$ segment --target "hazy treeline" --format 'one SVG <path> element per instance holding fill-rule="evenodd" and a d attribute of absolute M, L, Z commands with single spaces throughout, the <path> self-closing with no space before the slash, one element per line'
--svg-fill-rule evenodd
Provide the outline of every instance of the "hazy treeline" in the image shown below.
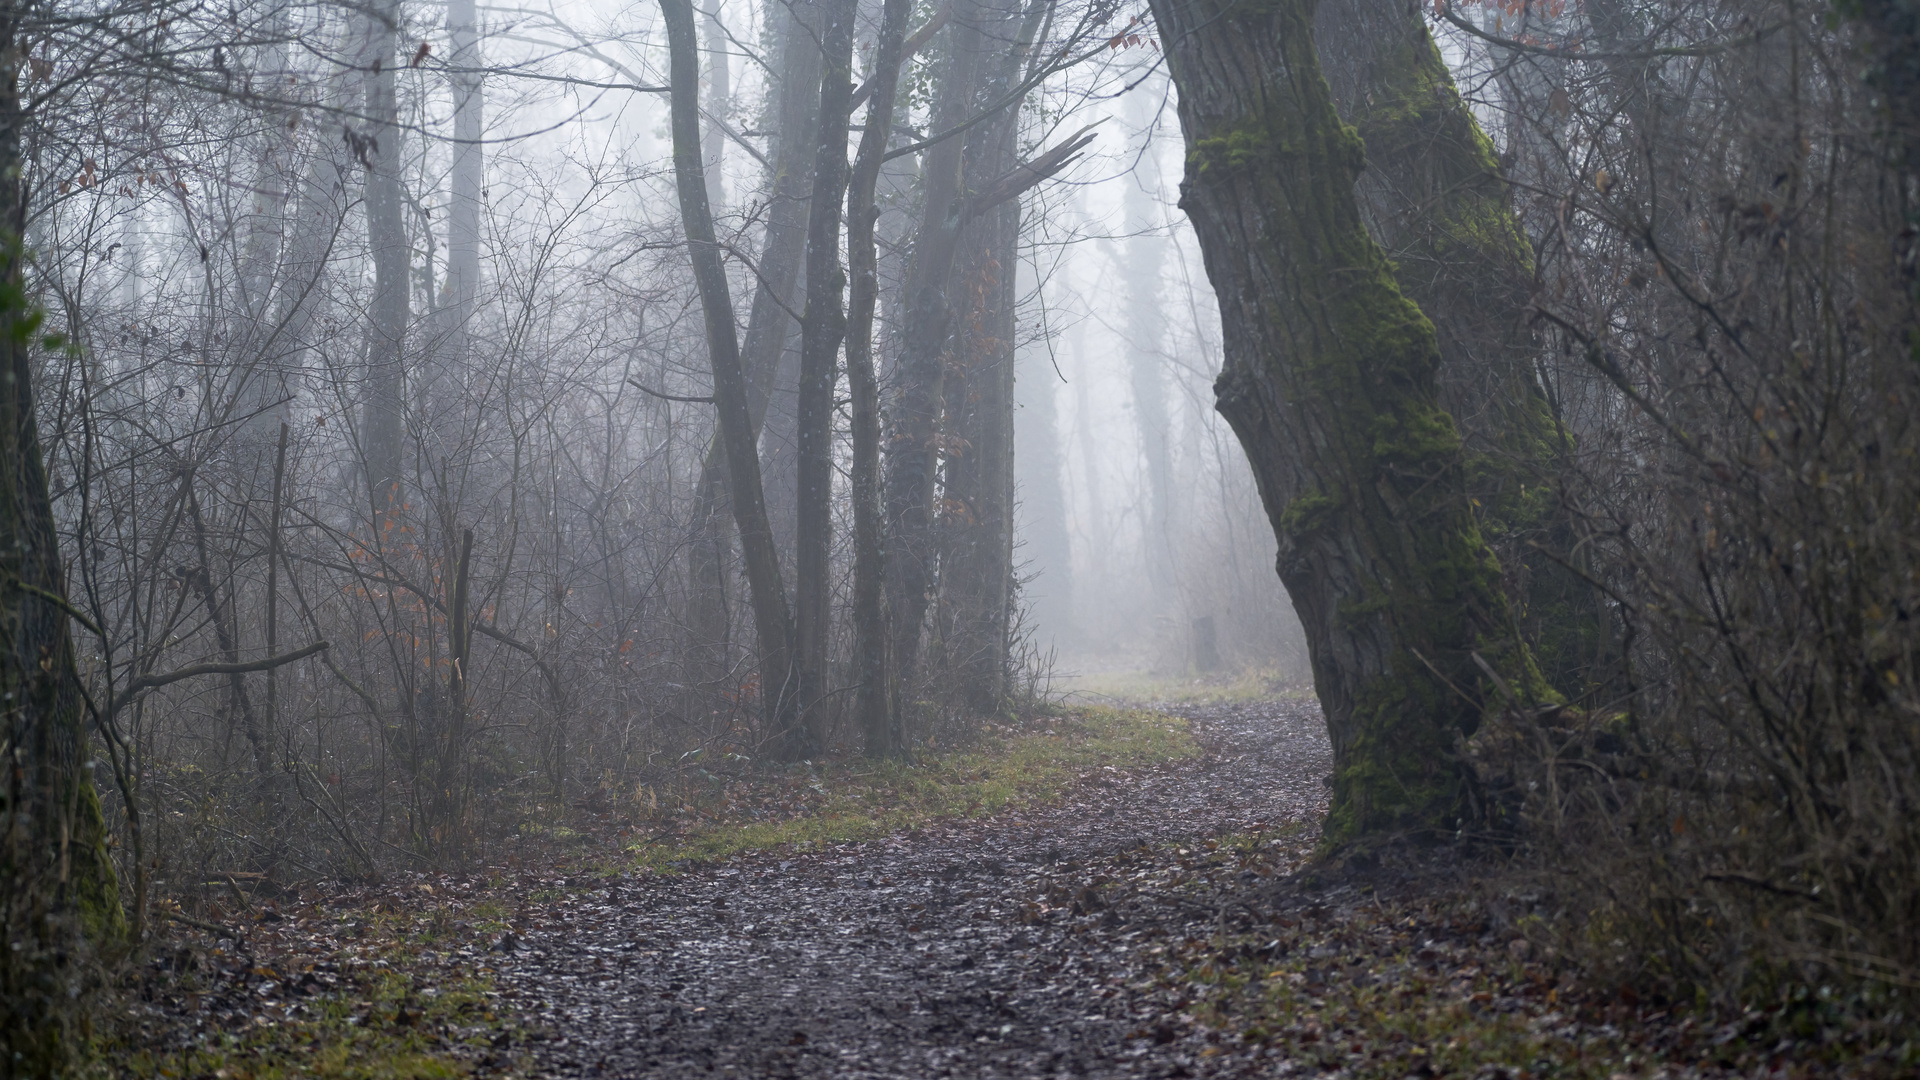
<path fill-rule="evenodd" d="M 137 42 L 52 36 L 33 53 L 27 284 L 60 337 L 35 360 L 37 397 L 85 684 L 103 735 L 100 781 L 126 885 L 144 896 L 154 875 L 376 873 L 389 866 L 451 865 L 582 800 L 631 801 L 706 755 L 756 761 L 848 752 L 911 753 L 965 718 L 1014 704 L 1118 641 L 1165 670 L 1280 661 L 1286 623 L 1246 474 L 1201 403 L 1212 349 L 1168 262 L 1169 217 L 1150 180 L 1135 180 L 1121 213 L 1051 223 L 1047 207 L 1080 198 L 1049 180 L 1087 146 L 1076 130 L 1110 112 L 1111 148 L 1089 177 L 1136 172 L 1166 81 L 1127 90 L 1157 55 L 1117 9 L 975 4 L 908 11 L 893 130 L 875 178 L 874 390 L 883 413 L 884 739 L 855 719 L 857 668 L 856 387 L 830 374 L 827 421 L 802 392 L 815 190 L 828 5 L 734 5 L 697 18 L 699 160 L 735 315 L 766 516 L 797 656 L 790 701 L 772 693 L 749 548 L 738 541 L 702 304 L 683 229 L 668 112 L 668 36 L 656 10 L 512 12 L 453 7 L 286 5 L 145 11 Z M 916 268 L 917 236 L 948 214 L 930 168 L 946 169 L 968 199 L 998 177 L 993 205 L 968 208 L 945 267 Z M 847 154 L 862 140 L 884 11 L 855 8 Z M 1080 302 L 1094 285 L 1068 266 L 1086 241 L 1100 247 L 1129 302 Z M 1127 307 L 1125 372 L 1094 364 L 1088 328 Z M 1135 591 L 1106 569 L 1131 526 L 1152 603 L 1115 603 Z M 915 303 L 937 285 L 951 334 L 914 341 Z M 808 430 L 824 432 L 828 489 L 800 473 Z M 1191 604 L 1173 596 L 1173 549 L 1209 552 L 1185 562 Z M 1126 459 L 1145 428 L 1165 428 L 1137 465 Z M 1202 657 L 1190 638 L 1217 603 Z"/>

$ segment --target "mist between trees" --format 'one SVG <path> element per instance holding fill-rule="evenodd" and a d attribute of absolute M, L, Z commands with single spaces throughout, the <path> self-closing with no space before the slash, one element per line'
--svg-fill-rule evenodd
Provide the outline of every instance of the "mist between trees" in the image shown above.
<path fill-rule="evenodd" d="M 1711 994 L 1827 978 L 1896 997 L 1920 982 L 1914 723 L 1916 564 L 1912 14 L 1897 4 L 1835 9 L 1769 1 L 1410 6 L 1390 0 L 800 1 L 520 8 L 408 3 L 66 6 L 0 3 L 14 88 L 0 95 L 7 326 L 8 863 L 6 992 L 21 1053 L 58 1055 L 75 940 L 139 941 L 161 893 L 208 870 L 317 877 L 472 864 L 586 801 L 630 799 L 702 754 L 775 764 L 855 753 L 909 758 L 962 740 L 979 717 L 1040 704 L 1057 674 L 1112 666 L 1185 674 L 1250 666 L 1315 682 L 1337 750 L 1329 844 L 1488 836 L 1531 852 L 1589 917 L 1594 963 Z"/>

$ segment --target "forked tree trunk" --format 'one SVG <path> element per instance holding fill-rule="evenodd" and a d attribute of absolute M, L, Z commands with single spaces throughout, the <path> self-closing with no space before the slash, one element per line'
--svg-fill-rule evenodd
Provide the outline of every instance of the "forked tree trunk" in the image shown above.
<path fill-rule="evenodd" d="M 932 533 L 935 474 L 944 408 L 945 353 L 953 319 L 947 284 L 966 215 L 962 170 L 964 143 L 951 137 L 927 150 L 923 167 L 924 212 L 910 258 L 905 286 L 904 331 L 896 369 L 885 487 L 887 530 L 886 569 L 893 707 L 903 726 L 907 721 L 905 696 L 912 692 L 918 665 L 922 627 L 929 600 L 935 554 Z M 975 102 L 987 46 L 980 25 L 983 12 L 977 0 L 955 0 L 930 129 L 950 131 L 969 118 Z"/>
<path fill-rule="evenodd" d="M 879 295 L 876 191 L 892 125 L 901 55 L 913 0 L 885 0 L 873 72 L 871 102 L 849 185 L 847 204 L 848 262 L 851 276 L 846 349 L 852 425 L 851 495 L 854 523 L 854 582 L 853 587 L 855 722 L 864 735 L 864 753 L 875 758 L 896 756 L 903 748 L 886 687 L 888 639 L 884 606 L 884 560 L 879 458 L 880 424 L 879 385 L 874 361 L 873 324 Z"/>
<path fill-rule="evenodd" d="M 819 100 L 821 54 L 813 20 L 817 9 L 814 0 L 799 0 L 779 7 L 779 79 L 772 119 L 775 124 L 764 235 L 742 353 L 749 419 L 756 446 L 764 425 L 781 353 L 790 338 L 797 280 L 805 248 L 815 146 L 811 139 Z M 696 489 L 695 536 L 690 551 L 689 631 L 694 683 L 711 684 L 724 672 L 728 626 L 725 573 L 731 545 L 725 525 L 728 509 L 728 461 L 723 439 L 717 430 L 703 461 Z"/>
<path fill-rule="evenodd" d="M 785 732 L 794 720 L 795 689 L 792 666 L 793 627 L 762 494 L 760 471 L 749 410 L 747 381 L 742 366 L 728 281 L 714 232 L 700 149 L 697 42 L 691 0 L 660 0 L 669 43 L 673 153 L 678 197 L 697 289 L 702 303 L 720 438 L 726 454 L 731 501 L 741 542 L 760 650 L 761 697 L 770 731 Z"/>
<path fill-rule="evenodd" d="M 853 32 L 858 0 L 826 0 L 822 5 L 822 79 L 819 96 L 813 195 L 810 209 L 806 258 L 807 288 L 803 319 L 798 409 L 796 540 L 796 661 L 802 723 L 789 735 L 787 753 L 793 758 L 809 757 L 825 738 L 819 704 L 825 690 L 830 648 L 830 560 L 832 533 L 832 426 L 838 350 L 847 330 L 843 300 L 846 276 L 840 260 L 841 208 L 846 188 Z"/>
<path fill-rule="evenodd" d="M 1188 151 L 1182 205 L 1193 221 L 1222 315 L 1226 359 L 1216 386 L 1217 404 L 1247 451 L 1279 545 L 1278 568 L 1307 634 L 1316 683 L 1335 751 L 1334 795 L 1326 835 L 1333 844 L 1380 831 L 1452 829 L 1465 814 L 1465 773 L 1453 757 L 1456 739 L 1477 727 L 1486 695 L 1476 650 L 1526 696 L 1549 695 L 1513 629 L 1497 562 L 1482 538 L 1466 498 L 1459 435 L 1439 401 L 1435 378 L 1441 352 L 1432 325 L 1399 290 L 1388 261 L 1365 231 L 1353 187 L 1365 161 L 1361 140 L 1337 118 L 1311 37 L 1315 0 L 1283 0 L 1251 7 L 1212 0 L 1156 0 L 1153 7 L 1178 93 Z"/>
<path fill-rule="evenodd" d="M 961 703 L 978 715 L 994 712 L 1003 704 L 1009 656 L 1012 586 L 1014 353 L 1016 338 L 1015 288 L 1021 219 L 1017 193 L 987 207 L 980 196 L 1018 173 L 1017 135 L 1021 105 L 1016 102 L 969 134 L 964 167 L 974 214 L 961 239 L 965 258 L 952 286 L 961 306 L 949 352 L 948 430 L 941 537 L 945 541 L 940 574 L 942 648 L 947 676 Z M 1023 7 L 1011 5 L 995 13 L 983 34 L 1001 50 L 980 96 L 987 102 L 1001 102 L 1021 81 L 1032 43 L 1052 6 L 1047 0 L 1034 0 Z M 1048 159 L 1049 150 L 1026 164 L 1031 168 Z"/>

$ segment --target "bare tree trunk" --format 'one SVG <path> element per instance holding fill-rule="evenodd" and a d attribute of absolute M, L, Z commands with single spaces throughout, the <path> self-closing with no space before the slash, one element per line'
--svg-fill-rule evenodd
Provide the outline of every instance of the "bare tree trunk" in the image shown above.
<path fill-rule="evenodd" d="M 6 298 L 0 310 L 0 695 L 0 823 L 0 933 L 6 942 L 0 963 L 0 1078 L 62 1075 L 85 1037 L 86 967 L 77 960 L 93 947 L 115 947 L 126 928 L 99 799 L 90 777 L 85 716 L 69 627 L 64 576 L 35 411 L 33 354 L 39 315 L 26 302 L 22 246 L 26 217 L 21 142 L 29 121 L 20 96 L 20 66 L 10 65 L 0 79 L 0 294 Z M 19 56 L 22 8 L 17 0 L 0 0 L 0 51 Z"/>
<path fill-rule="evenodd" d="M 884 559 L 879 457 L 880 427 L 879 386 L 873 352 L 873 325 L 879 290 L 875 229 L 878 217 L 876 191 L 892 125 L 901 55 L 913 0 L 885 0 L 871 81 L 874 88 L 849 186 L 847 206 L 848 260 L 851 273 L 846 352 L 852 411 L 851 493 L 854 522 L 854 626 L 855 722 L 864 735 L 866 755 L 878 758 L 898 755 L 902 747 L 887 693 L 887 632 L 884 607 Z"/>
<path fill-rule="evenodd" d="M 1004 690 L 1010 589 L 1011 424 L 1014 327 L 1013 283 L 1020 223 L 1017 203 L 1009 203 L 974 221 L 964 233 L 962 261 L 954 276 L 963 307 L 953 340 L 947 378 L 949 440 L 942 482 L 940 608 L 937 619 L 940 662 L 961 703 L 978 714 L 998 707 Z M 1005 140 L 969 162 L 969 172 L 994 176 L 1013 164 L 1010 125 Z"/>
<path fill-rule="evenodd" d="M 408 272 L 410 256 L 405 229 L 395 71 L 397 38 L 401 14 L 398 0 L 384 0 L 362 17 L 363 29 L 357 61 L 365 86 L 365 112 L 372 122 L 353 144 L 365 170 L 365 193 L 368 240 L 375 276 L 368 331 L 362 448 L 372 507 L 378 521 L 403 503 L 404 405 L 403 343 L 410 307 Z"/>
<path fill-rule="evenodd" d="M 1125 228 L 1130 235 L 1125 245 L 1123 276 L 1127 294 L 1126 351 L 1133 412 L 1144 458 L 1148 502 L 1142 522 L 1144 560 L 1155 618 L 1168 614 L 1173 605 L 1174 573 L 1172 535 L 1173 459 L 1165 373 L 1167 359 L 1160 348 L 1166 326 L 1160 302 L 1160 281 L 1167 241 L 1164 236 L 1148 235 L 1158 224 L 1156 208 L 1143 187 L 1148 178 L 1128 176 L 1123 198 Z M 1137 168 L 1147 168 L 1145 159 Z"/>
<path fill-rule="evenodd" d="M 1020 511 L 1018 531 L 1025 543 L 1029 587 L 1022 593 L 1039 627 L 1057 640 L 1070 634 L 1073 622 L 1073 579 L 1067 509 L 1062 475 L 1065 449 L 1059 423 L 1059 378 L 1048 350 L 1038 347 L 1024 350 L 1016 360 L 1016 461 Z"/>
<path fill-rule="evenodd" d="M 795 719 L 792 650 L 793 627 L 780 574 L 777 552 L 767 520 L 749 409 L 747 380 L 742 368 L 729 287 L 713 227 L 700 154 L 697 41 L 691 0 L 660 0 L 669 40 L 674 160 L 679 201 L 697 288 L 702 301 L 720 436 L 726 452 L 731 500 L 740 536 L 761 654 L 761 692 L 767 720 L 773 732 L 785 732 Z"/>
<path fill-rule="evenodd" d="M 803 315 L 798 412 L 798 498 L 796 518 L 796 661 L 803 722 L 787 741 L 790 756 L 809 757 L 824 737 L 818 704 L 824 691 L 830 644 L 830 559 L 832 532 L 832 425 L 838 351 L 847 329 L 843 299 L 846 276 L 840 260 L 841 211 L 847 182 L 847 149 L 852 89 L 852 39 L 858 0 L 827 0 L 823 5 L 822 66 L 812 204 L 809 212 L 806 304 Z"/>
<path fill-rule="evenodd" d="M 950 387 L 947 392 L 947 450 L 943 490 L 940 643 L 948 682 L 964 706 L 981 715 L 996 710 L 1002 702 L 1008 660 L 1012 578 L 1012 438 L 1015 280 L 1020 226 L 1018 195 L 990 207 L 980 206 L 980 195 L 1016 170 L 1020 105 L 1015 103 L 970 133 L 963 168 L 972 199 L 972 217 L 962 236 L 963 265 L 950 287 L 961 290 L 961 317 L 948 347 Z M 1001 49 L 978 97 L 991 103 L 1003 99 L 1020 81 L 1030 45 L 1051 5 L 1044 0 L 997 11 L 982 35 Z"/>
<path fill-rule="evenodd" d="M 275 328 L 269 320 L 277 263 L 286 232 L 286 208 L 295 140 L 294 127 L 288 121 L 289 109 L 267 109 L 257 141 L 252 180 L 252 196 L 240 269 L 240 292 L 246 323 L 242 330 L 244 351 L 252 366 L 241 374 L 246 381 L 244 399 L 248 404 L 242 443 L 248 453 L 257 455 L 266 449 L 280 423 L 289 415 L 287 382 L 271 354 L 270 339 Z M 259 52 L 259 75 L 283 84 L 288 74 L 286 37 L 291 33 L 286 6 L 276 7 L 267 23 L 269 43 Z"/>
<path fill-rule="evenodd" d="M 1158 0 L 1153 6 L 1176 85 L 1189 154 L 1182 203 L 1194 224 L 1221 307 L 1226 365 L 1215 386 L 1219 406 L 1248 452 L 1279 546 L 1278 566 L 1308 636 L 1315 677 L 1336 755 L 1335 789 L 1326 835 L 1336 843 L 1378 831 L 1452 829 L 1466 813 L 1466 777 L 1451 760 L 1455 741 L 1478 726 L 1485 680 L 1473 659 L 1480 654 L 1530 697 L 1551 696 L 1513 632 L 1499 573 L 1466 501 L 1459 438 L 1434 386 L 1440 351 L 1432 326 L 1398 290 L 1389 263 L 1365 232 L 1353 185 L 1366 160 L 1359 139 L 1339 121 L 1313 49 L 1314 0 L 1240 8 L 1209 0 Z"/>
<path fill-rule="evenodd" d="M 928 149 L 923 166 L 924 211 L 907 272 L 905 330 L 896 371 L 896 388 L 887 449 L 886 504 L 888 535 L 886 566 L 894 710 L 905 725 L 904 696 L 912 692 L 935 555 L 931 532 L 937 452 L 944 406 L 945 355 L 952 319 L 948 281 L 966 211 L 962 174 L 965 146 L 960 138 L 950 138 Z M 956 0 L 931 125 L 932 130 L 950 130 L 969 118 L 977 95 L 986 45 L 979 25 L 982 13 L 978 0 Z"/>
<path fill-rule="evenodd" d="M 436 774 L 431 803 L 436 845 L 457 858 L 465 846 L 467 777 L 466 773 L 468 672 L 472 632 L 469 611 L 473 531 L 465 528 L 462 533 L 451 593 L 447 603 L 448 670 L 446 723 L 436 754 Z"/>
<path fill-rule="evenodd" d="M 448 338 L 445 351 L 457 365 L 468 362 L 468 341 L 477 301 L 481 274 L 481 219 L 484 179 L 484 111 L 483 58 L 478 47 L 476 0 L 450 0 L 447 21 L 452 51 L 448 59 L 454 106 L 454 138 L 448 212 L 448 256 L 446 280 Z"/>
<path fill-rule="evenodd" d="M 775 132 L 766 226 L 742 356 L 747 386 L 747 403 L 753 441 L 760 440 L 781 355 L 794 327 L 790 315 L 805 247 L 815 145 L 805 134 L 814 131 L 821 72 L 819 42 L 812 21 L 818 0 L 799 0 L 779 7 L 779 84 L 772 118 Z M 704 458 L 696 488 L 695 536 L 690 562 L 689 630 L 697 682 L 710 683 L 723 669 L 726 630 L 724 574 L 728 544 L 723 525 L 728 499 L 728 462 L 723 438 L 717 433 Z"/>
<path fill-rule="evenodd" d="M 326 130 L 330 135 L 314 140 L 295 206 L 293 226 L 287 242 L 275 317 L 279 332 L 268 352 L 277 388 L 291 395 L 298 371 L 304 366 L 314 312 L 323 305 L 329 250 L 344 229 L 347 199 L 342 181 L 345 145 L 332 121 L 310 124 L 308 128 Z M 335 68 L 324 73 L 313 110 L 338 114 L 350 110 L 361 80 L 355 72 Z M 350 43 L 353 31 L 350 26 L 343 38 Z M 337 48 L 342 42 L 328 42 Z"/>
<path fill-rule="evenodd" d="M 720 0 L 708 0 L 708 4 L 701 12 L 705 25 L 708 62 L 707 100 L 706 109 L 708 123 L 703 136 L 703 153 L 710 207 L 716 211 L 726 206 L 727 196 L 724 172 L 726 141 L 722 126 L 731 114 L 730 42 L 721 15 Z"/>

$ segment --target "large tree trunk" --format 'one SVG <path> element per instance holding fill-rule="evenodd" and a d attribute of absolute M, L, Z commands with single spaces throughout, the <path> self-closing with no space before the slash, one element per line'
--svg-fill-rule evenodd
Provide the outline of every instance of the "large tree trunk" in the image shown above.
<path fill-rule="evenodd" d="M 796 661 L 803 722 L 788 740 L 788 753 L 795 758 L 809 756 L 824 738 L 819 703 L 824 692 L 830 649 L 830 561 L 832 530 L 832 425 L 838 351 L 846 332 L 845 274 L 840 261 L 841 206 L 846 188 L 853 32 L 858 0 L 824 0 L 822 37 L 823 75 L 820 89 L 813 190 L 806 257 L 807 288 L 803 322 L 798 403 L 796 542 Z"/>
<path fill-rule="evenodd" d="M 792 667 L 793 626 L 780 574 L 777 553 L 767 518 L 749 408 L 749 392 L 740 354 L 729 287 L 708 204 L 700 145 L 697 44 L 691 0 L 660 0 L 669 39 L 672 129 L 677 192 L 694 274 L 703 309 L 720 438 L 726 454 L 731 502 L 741 542 L 760 650 L 761 697 L 770 731 L 785 732 L 794 719 L 795 690 Z"/>
<path fill-rule="evenodd" d="M 29 306 L 23 274 L 22 240 L 26 220 L 20 143 L 26 123 L 15 66 L 0 78 L 0 514 L 0 799 L 0 931 L 7 945 L 0 958 L 0 1077 L 60 1076 L 82 1039 L 87 946 L 113 943 L 126 928 L 100 804 L 90 777 L 86 729 L 51 501 L 35 415 L 32 356 L 39 317 Z M 0 2 L 0 50 L 16 56 L 21 9 L 11 0 Z"/>
<path fill-rule="evenodd" d="M 1548 695 L 1512 625 L 1496 560 L 1481 537 L 1466 497 L 1458 433 L 1438 399 L 1435 372 L 1441 357 L 1433 326 L 1399 290 L 1388 261 L 1365 231 L 1353 187 L 1365 161 L 1361 140 L 1338 119 L 1313 48 L 1313 0 L 1242 7 L 1211 0 L 1155 0 L 1154 10 L 1179 94 L 1179 112 L 1189 151 L 1181 205 L 1192 219 L 1221 309 L 1226 359 L 1216 386 L 1217 403 L 1249 455 L 1279 545 L 1278 568 L 1300 615 L 1337 760 L 1327 836 L 1334 843 L 1378 831 L 1452 829 L 1465 813 L 1465 774 L 1453 755 L 1456 740 L 1478 726 L 1485 693 L 1476 651 L 1525 696 Z"/>
<path fill-rule="evenodd" d="M 962 306 L 952 345 L 947 379 L 949 446 L 943 477 L 939 635 L 944 673 L 964 704 L 976 713 L 992 712 L 1001 704 L 1005 684 L 1011 580 L 1011 492 L 1015 276 L 1020 217 L 1016 200 L 976 219 L 966 231 L 955 284 Z M 1014 161 L 1010 126 L 1003 141 L 968 162 L 970 174 L 992 176 L 1005 171 Z"/>
<path fill-rule="evenodd" d="M 1365 144 L 1366 166 L 1355 187 L 1366 230 L 1393 264 L 1396 282 L 1434 325 L 1442 361 L 1436 377 L 1441 403 L 1461 427 L 1468 488 L 1484 535 L 1509 570 L 1510 599 L 1543 668 L 1555 683 L 1571 686 L 1590 673 L 1600 648 L 1597 596 L 1563 565 L 1577 546 L 1554 483 L 1567 443 L 1535 374 L 1539 345 L 1531 330 L 1534 257 L 1492 144 L 1460 97 L 1419 11 L 1397 0 L 1324 0 L 1315 15 L 1316 48 L 1340 117 L 1353 125 Z"/>
<path fill-rule="evenodd" d="M 902 747 L 886 687 L 888 641 L 884 605 L 884 560 L 879 458 L 880 426 L 879 386 L 873 351 L 873 323 L 879 295 L 876 192 L 892 126 L 901 56 L 913 0 L 885 0 L 872 75 L 872 92 L 864 130 L 850 180 L 847 201 L 847 242 L 851 287 L 848 304 L 846 351 L 852 422 L 851 494 L 854 523 L 854 583 L 853 587 L 855 722 L 864 735 L 864 752 L 871 757 L 894 757 Z"/>
<path fill-rule="evenodd" d="M 896 369 L 885 493 L 888 540 L 886 567 L 894 709 L 903 724 L 907 721 L 904 697 L 913 691 L 935 555 L 931 532 L 935 471 L 944 405 L 945 354 L 952 321 L 948 282 L 966 212 L 962 173 L 964 142 L 951 137 L 928 149 L 923 166 L 924 212 L 911 254 L 905 286 L 904 333 Z M 988 46 L 980 27 L 982 12 L 978 0 L 955 0 L 930 130 L 952 130 L 971 115 Z"/>

